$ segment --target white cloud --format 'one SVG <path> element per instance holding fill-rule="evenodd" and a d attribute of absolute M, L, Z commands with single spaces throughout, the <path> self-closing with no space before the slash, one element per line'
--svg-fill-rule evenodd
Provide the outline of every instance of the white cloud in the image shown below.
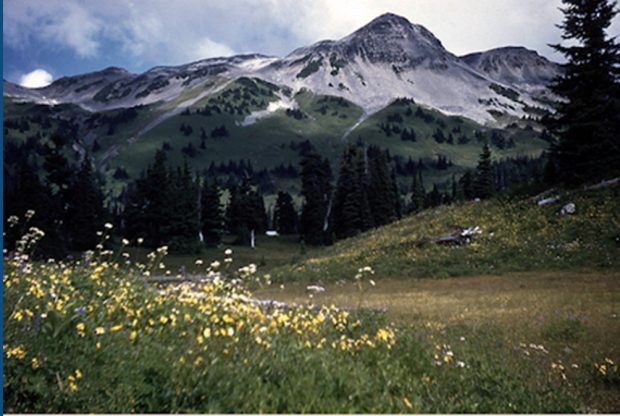
<path fill-rule="evenodd" d="M 53 79 L 53 75 L 43 69 L 37 69 L 29 73 L 21 76 L 19 80 L 19 85 L 28 88 L 39 88 L 44 87 L 52 83 Z"/>
<path fill-rule="evenodd" d="M 35 41 L 46 43 L 45 47 L 56 46 L 71 48 L 79 57 L 92 57 L 97 55 L 100 44 L 99 40 L 106 24 L 115 24 L 114 20 L 105 22 L 102 18 L 96 15 L 96 10 L 90 9 L 88 3 L 60 0 L 47 0 L 43 1 L 29 0 L 13 0 L 3 2 L 3 33 L 5 42 L 15 48 L 27 49 Z"/>

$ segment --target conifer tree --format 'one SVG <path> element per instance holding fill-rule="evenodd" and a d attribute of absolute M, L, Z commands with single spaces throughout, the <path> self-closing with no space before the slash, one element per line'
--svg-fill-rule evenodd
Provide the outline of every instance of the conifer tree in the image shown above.
<path fill-rule="evenodd" d="M 168 205 L 161 212 L 166 214 L 162 219 L 161 230 L 163 234 L 162 241 L 169 245 L 172 250 L 178 252 L 194 252 L 198 251 L 199 247 L 198 241 L 200 229 L 200 224 L 198 208 L 198 187 L 193 180 L 193 176 L 186 161 L 185 160 L 183 168 L 178 168 L 170 171 L 168 175 L 169 181 L 169 186 L 167 194 Z"/>
<path fill-rule="evenodd" d="M 167 237 L 164 232 L 165 225 L 170 209 L 171 182 L 167 168 L 165 151 L 161 149 L 155 153 L 154 162 L 146 170 L 132 185 L 128 191 L 128 199 L 124 217 L 127 236 L 131 238 L 143 238 L 146 247 L 159 247 L 167 241 Z"/>
<path fill-rule="evenodd" d="M 434 184 L 432 190 L 426 196 L 426 205 L 430 207 L 436 207 L 442 204 L 443 200 L 443 197 L 436 184 Z"/>
<path fill-rule="evenodd" d="M 409 206 L 409 212 L 412 213 L 418 212 L 423 209 L 424 205 L 425 197 L 426 193 L 423 182 L 422 173 L 420 169 L 416 174 L 413 175 L 413 179 L 411 189 L 411 200 Z"/>
<path fill-rule="evenodd" d="M 372 213 L 374 225 L 378 226 L 393 222 L 397 217 L 396 208 L 398 195 L 394 188 L 393 178 L 390 175 L 385 152 L 379 149 L 374 148 L 369 148 L 368 157 L 368 199 Z"/>
<path fill-rule="evenodd" d="M 345 150 L 341 159 L 339 175 L 336 188 L 331 216 L 333 225 L 333 230 L 337 238 L 345 238 L 353 236 L 372 227 L 372 215 L 367 193 L 365 160 L 362 152 L 355 146 L 350 145 Z"/>
<path fill-rule="evenodd" d="M 459 180 L 459 188 L 460 194 L 458 196 L 466 200 L 470 200 L 474 198 L 473 181 L 473 175 L 471 171 L 467 170 Z"/>
<path fill-rule="evenodd" d="M 227 211 L 227 220 L 229 231 L 237 236 L 236 244 L 249 244 L 251 232 L 259 233 L 265 231 L 267 226 L 267 215 L 265 210 L 263 197 L 257 191 L 253 190 L 249 178 L 244 178 L 239 188 L 233 187 L 230 192 L 231 197 Z"/>
<path fill-rule="evenodd" d="M 4 182 L 3 194 L 4 198 L 4 234 L 5 249 L 13 250 L 15 241 L 25 233 L 28 227 L 33 226 L 37 227 L 45 232 L 45 236 L 37 246 L 35 250 L 49 257 L 59 257 L 65 254 L 64 240 L 62 238 L 61 221 L 50 208 L 54 201 L 50 189 L 43 184 L 39 178 L 35 164 L 30 163 L 28 158 L 20 158 L 16 164 L 12 182 Z M 21 222 L 16 226 L 10 227 L 5 220 L 11 216 L 17 216 Z M 28 210 L 34 211 L 34 215 L 26 224 L 25 215 Z"/>
<path fill-rule="evenodd" d="M 564 66 L 564 71 L 555 81 L 551 89 L 565 100 L 558 104 L 557 113 L 550 121 L 550 128 L 560 139 L 555 151 L 557 158 L 559 179 L 568 185 L 574 185 L 587 181 L 613 176 L 620 173 L 620 47 L 613 38 L 606 37 L 605 31 L 618 12 L 617 3 L 606 0 L 563 0 L 564 21 L 559 27 L 563 30 L 562 39 L 570 41 L 569 47 L 561 44 L 552 45 L 556 50 L 565 55 L 568 61 Z"/>
<path fill-rule="evenodd" d="M 358 184 L 358 194 L 353 197 L 359 201 L 359 203 L 361 226 L 361 230 L 365 231 L 373 227 L 374 225 L 373 215 L 371 209 L 368 196 L 369 184 L 369 178 L 366 159 L 364 150 L 358 146 L 356 149 L 355 159 L 356 177 Z"/>
<path fill-rule="evenodd" d="M 223 230 L 223 214 L 220 201 L 221 195 L 220 189 L 216 180 L 206 180 L 205 178 L 201 194 L 201 229 L 204 241 L 206 245 L 214 246 L 220 243 Z"/>
<path fill-rule="evenodd" d="M 85 157 L 81 167 L 74 182 L 68 189 L 68 194 L 70 198 L 67 205 L 66 218 L 65 225 L 70 249 L 82 251 L 94 248 L 99 240 L 95 232 L 103 229 L 103 225 L 106 220 L 106 214 L 103 203 L 103 196 L 94 176 L 89 158 Z"/>
<path fill-rule="evenodd" d="M 298 224 L 298 216 L 293 203 L 293 200 L 290 194 L 286 192 L 280 191 L 278 193 L 273 216 L 273 226 L 278 232 L 278 233 L 283 235 L 294 234 L 297 232 Z"/>
<path fill-rule="evenodd" d="M 309 152 L 304 157 L 301 163 L 301 171 L 302 187 L 301 194 L 304 199 L 300 221 L 300 233 L 302 240 L 309 244 L 315 245 L 324 243 L 326 240 L 326 232 L 329 227 L 328 218 L 332 191 L 331 178 L 332 175 L 329 163 L 327 159 L 322 159 L 317 153 Z"/>
<path fill-rule="evenodd" d="M 394 212 L 396 216 L 396 219 L 400 219 L 403 214 L 403 209 L 401 199 L 401 194 L 399 188 L 395 170 L 392 168 L 390 178 L 390 186 L 394 208 Z"/>
<path fill-rule="evenodd" d="M 473 192 L 475 197 L 482 198 L 487 198 L 493 194 L 494 190 L 494 174 L 491 162 L 491 153 L 488 144 L 485 144 L 480 155 L 479 161 L 475 171 L 473 186 Z"/>

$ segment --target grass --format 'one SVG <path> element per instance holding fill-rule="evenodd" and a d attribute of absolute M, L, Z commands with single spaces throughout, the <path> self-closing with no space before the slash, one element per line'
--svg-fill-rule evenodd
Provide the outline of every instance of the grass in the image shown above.
<path fill-rule="evenodd" d="M 372 266 L 381 278 L 448 277 L 538 270 L 619 269 L 620 263 L 616 239 L 620 232 L 620 208 L 617 188 L 603 191 L 580 192 L 562 195 L 560 201 L 539 207 L 535 200 L 499 198 L 478 202 L 469 202 L 427 210 L 378 229 L 369 231 L 320 250 L 313 256 L 290 266 L 284 266 L 273 271 L 274 278 L 281 280 L 333 281 L 352 277 L 360 266 Z M 481 233 L 466 245 L 419 245 L 420 241 L 428 240 L 466 228 L 480 226 Z M 577 212 L 573 215 L 559 215 L 560 208 L 569 201 L 576 204 Z"/>
<path fill-rule="evenodd" d="M 381 315 L 361 310 L 351 312 L 333 307 L 263 307 L 248 300 L 249 291 L 227 279 L 218 279 L 196 286 L 150 287 L 135 279 L 135 274 L 144 267 L 122 271 L 101 252 L 86 263 L 66 264 L 60 263 L 32 264 L 20 254 L 5 260 L 4 412 L 37 412 L 246 413 L 322 413 L 499 412 L 520 411 L 525 412 L 576 411 L 579 404 L 551 382 L 532 384 L 523 371 L 513 373 L 485 347 L 488 340 L 474 338 L 467 347 L 442 343 L 425 328 L 393 327 Z M 145 268 L 155 268 L 163 252 L 159 252 Z M 251 281 L 251 271 L 236 277 Z"/>
<path fill-rule="evenodd" d="M 577 271 L 512 273 L 503 275 L 478 276 L 441 279 L 377 279 L 375 287 L 369 288 L 363 296 L 363 306 L 372 309 L 385 309 L 387 319 L 400 325 L 409 325 L 415 328 L 426 328 L 437 343 L 456 345 L 474 355 L 481 353 L 480 347 L 495 358 L 500 359 L 511 373 L 526 372 L 533 385 L 543 385 L 549 380 L 577 397 L 581 411 L 598 412 L 617 411 L 620 407 L 620 384 L 607 384 L 597 372 L 593 364 L 603 362 L 606 357 L 617 363 L 620 358 L 618 312 L 617 307 L 620 301 L 620 275 L 617 271 L 597 272 L 585 270 Z M 275 287 L 258 291 L 256 296 L 299 304 L 335 305 L 339 307 L 356 307 L 359 301 L 356 282 L 347 282 L 325 284 L 326 291 L 309 299 L 305 284 L 298 282 L 285 283 L 284 289 Z M 546 352 L 529 346 L 542 346 Z"/>
<path fill-rule="evenodd" d="M 198 271 L 195 265 L 196 260 L 201 260 L 207 265 L 215 261 L 221 261 L 224 250 L 231 248 L 234 254 L 231 267 L 235 269 L 251 264 L 257 265 L 263 273 L 267 273 L 271 270 L 280 267 L 297 263 L 305 257 L 317 251 L 315 247 L 299 245 L 298 236 L 280 236 L 276 238 L 260 235 L 256 236 L 256 248 L 234 245 L 235 236 L 224 236 L 222 243 L 217 247 L 206 247 L 198 254 L 169 254 L 164 261 L 167 270 L 176 275 L 180 270 L 184 270 L 188 275 Z M 126 249 L 134 259 L 145 263 L 150 250 L 139 247 L 131 247 Z"/>

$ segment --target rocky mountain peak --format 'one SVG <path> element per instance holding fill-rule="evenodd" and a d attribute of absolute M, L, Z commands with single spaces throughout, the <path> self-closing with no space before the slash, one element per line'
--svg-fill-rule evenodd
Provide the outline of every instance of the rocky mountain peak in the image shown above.
<path fill-rule="evenodd" d="M 523 47 L 509 46 L 466 55 L 460 58 L 464 62 L 471 67 L 495 80 L 505 83 L 514 84 L 546 84 L 560 73 L 560 66 L 540 55 L 535 51 Z"/>

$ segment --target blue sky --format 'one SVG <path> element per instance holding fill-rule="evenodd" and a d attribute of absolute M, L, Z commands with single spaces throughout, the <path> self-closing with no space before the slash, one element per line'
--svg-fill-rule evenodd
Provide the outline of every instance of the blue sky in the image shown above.
<path fill-rule="evenodd" d="M 337 39 L 348 34 L 384 12 L 393 12 L 425 26 L 441 40 L 446 48 L 458 55 L 508 45 L 526 46 L 558 62 L 561 58 L 546 45 L 560 41 L 560 31 L 554 25 L 561 22 L 560 0 L 230 0 L 226 2 L 219 0 L 3 0 L 3 48 L 4 58 L 3 77 L 14 82 L 41 85 L 64 76 L 99 70 L 109 66 L 118 66 L 137 73 L 158 65 L 177 65 L 209 57 L 252 52 L 282 56 L 297 48 L 324 39 Z M 608 32 L 613 35 L 620 34 L 620 18 L 616 20 Z"/>

